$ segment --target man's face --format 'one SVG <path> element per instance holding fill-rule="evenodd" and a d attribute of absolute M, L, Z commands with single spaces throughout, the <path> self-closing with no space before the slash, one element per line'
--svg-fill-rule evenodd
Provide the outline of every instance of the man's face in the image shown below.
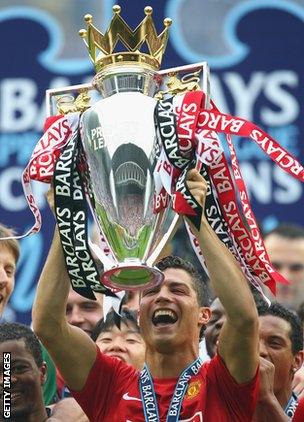
<path fill-rule="evenodd" d="M 96 341 L 96 343 L 102 352 L 110 356 L 116 357 L 128 364 L 139 370 L 143 368 L 145 353 L 145 344 L 139 332 L 130 324 L 129 326 L 123 323 L 119 330 L 115 325 L 108 330 L 100 333 Z"/>
<path fill-rule="evenodd" d="M 13 290 L 15 281 L 16 262 L 15 257 L 11 249 L 0 243 L 0 314 L 1 316 L 7 303 Z"/>
<path fill-rule="evenodd" d="M 103 310 L 101 302 L 99 299 L 95 301 L 85 298 L 76 293 L 74 290 L 70 289 L 66 310 L 67 321 L 72 325 L 79 327 L 89 335 L 90 335 L 97 322 L 103 317 Z"/>
<path fill-rule="evenodd" d="M 220 332 L 223 325 L 226 320 L 226 315 L 223 306 L 217 297 L 211 304 L 211 317 L 208 323 L 207 323 L 204 335 L 205 335 L 207 352 L 211 359 L 216 353 L 218 342 Z"/>
<path fill-rule="evenodd" d="M 165 280 L 160 285 L 143 290 L 140 306 L 140 320 L 141 332 L 147 346 L 161 353 L 168 353 L 177 349 L 176 347 L 188 345 L 196 341 L 198 347 L 200 327 L 209 320 L 209 308 L 200 308 L 198 304 L 196 293 L 194 289 L 192 280 L 190 275 L 182 269 L 169 268 L 164 271 Z"/>
<path fill-rule="evenodd" d="M 282 304 L 282 305 L 296 309 L 303 300 L 304 294 L 304 239 L 289 239 L 275 234 L 271 234 L 265 240 L 265 244 L 270 260 L 275 268 L 290 282 L 290 285 L 286 285 L 278 284 L 277 296 L 276 300 Z"/>
<path fill-rule="evenodd" d="M 291 329 L 289 322 L 279 317 L 271 315 L 259 316 L 260 356 L 272 363 L 275 367 L 274 384 L 274 391 L 275 395 L 285 391 L 290 391 L 291 385 L 295 370 L 299 368 L 302 364 L 303 358 L 302 351 L 293 356 L 292 349 L 292 345 L 290 337 Z"/>
<path fill-rule="evenodd" d="M 38 368 L 34 359 L 30 352 L 27 350 L 25 342 L 22 340 L 14 340 L 1 343 L 0 344 L 1 397 L 2 396 L 3 374 L 3 352 L 11 352 L 11 404 L 12 418 L 16 417 L 24 417 L 24 421 L 28 415 L 35 414 L 35 411 L 43 406 L 42 391 L 41 387 L 45 379 L 46 368 L 44 363 L 41 368 Z M 0 399 L 1 404 L 0 408 L 3 404 L 3 396 Z"/>

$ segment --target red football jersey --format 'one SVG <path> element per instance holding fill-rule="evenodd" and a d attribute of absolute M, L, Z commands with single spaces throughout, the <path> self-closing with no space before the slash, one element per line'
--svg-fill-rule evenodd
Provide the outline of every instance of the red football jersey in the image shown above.
<path fill-rule="evenodd" d="M 303 422 L 304 420 L 304 398 L 300 399 L 295 413 L 292 419 L 292 422 Z"/>
<path fill-rule="evenodd" d="M 203 364 L 198 375 L 191 378 L 183 401 L 179 420 L 185 422 L 250 422 L 255 409 L 258 393 L 258 372 L 253 380 L 248 383 L 240 385 L 234 381 L 221 359 L 218 355 L 210 361 Z M 118 359 L 107 356 L 98 351 L 98 355 L 89 375 L 83 390 L 79 392 L 70 391 L 92 422 L 145 422 L 139 388 L 139 372 Z M 169 405 L 178 379 L 154 379 L 154 386 L 157 399 L 160 418 L 160 422 L 165 422 Z"/>

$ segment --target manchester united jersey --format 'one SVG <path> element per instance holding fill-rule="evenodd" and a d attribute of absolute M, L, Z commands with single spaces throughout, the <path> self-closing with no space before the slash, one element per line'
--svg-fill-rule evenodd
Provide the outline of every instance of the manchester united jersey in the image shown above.
<path fill-rule="evenodd" d="M 204 364 L 197 375 L 191 378 L 183 401 L 179 421 L 184 422 L 250 422 L 255 408 L 258 392 L 258 375 L 249 383 L 238 385 L 230 374 L 219 355 Z M 90 372 L 83 390 L 79 392 L 72 391 L 72 394 L 92 422 L 145 422 L 139 388 L 139 372 L 117 359 L 104 355 L 98 350 L 96 360 Z M 154 386 L 158 405 L 160 421 L 165 422 L 169 406 L 178 379 L 154 379 Z"/>

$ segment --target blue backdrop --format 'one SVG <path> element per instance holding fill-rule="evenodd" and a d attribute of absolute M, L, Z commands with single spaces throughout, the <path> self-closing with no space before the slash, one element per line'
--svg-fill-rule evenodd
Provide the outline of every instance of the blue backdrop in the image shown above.
<path fill-rule="evenodd" d="M 220 110 L 250 119 L 262 127 L 303 162 L 303 120 L 300 116 L 304 68 L 303 53 L 304 23 L 304 0 L 180 0 L 142 2 L 120 1 L 123 17 L 135 28 L 143 16 L 143 8 L 148 4 L 154 7 L 154 15 L 158 30 L 162 30 L 162 20 L 169 15 L 174 21 L 170 35 L 170 39 L 162 68 L 171 67 L 207 60 L 212 70 L 212 96 Z M 19 233 L 24 232 L 33 222 L 23 195 L 20 181 L 22 172 L 40 135 L 45 115 L 44 95 L 47 88 L 86 82 L 92 78 L 93 70 L 82 41 L 77 34 L 83 23 L 83 15 L 88 12 L 94 15 L 94 23 L 104 31 L 110 19 L 114 2 L 107 0 L 90 0 L 85 2 L 72 0 L 66 0 L 60 4 L 51 0 L 1 0 L 0 15 L 1 60 L 0 75 L 0 221 L 16 228 Z M 278 221 L 291 221 L 303 224 L 302 210 L 303 186 L 273 165 L 252 141 L 235 138 L 237 150 L 255 214 L 264 227 L 270 228 Z M 42 232 L 21 241 L 22 251 L 15 290 L 10 301 L 10 317 L 26 323 L 30 322 L 30 312 L 37 280 L 49 246 L 53 224 L 43 196 L 46 186 L 38 183 L 33 186 L 43 217 Z"/>

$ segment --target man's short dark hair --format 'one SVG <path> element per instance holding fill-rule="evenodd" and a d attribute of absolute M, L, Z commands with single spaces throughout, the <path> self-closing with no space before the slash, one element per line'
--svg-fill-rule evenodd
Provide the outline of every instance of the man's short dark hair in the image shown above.
<path fill-rule="evenodd" d="M 265 239 L 271 235 L 277 235 L 285 238 L 292 239 L 300 239 L 304 238 L 304 228 L 301 226 L 296 224 L 286 223 L 282 223 L 270 231 L 265 234 L 264 239 Z"/>
<path fill-rule="evenodd" d="M 175 256 L 167 256 L 156 263 L 156 267 L 160 270 L 163 271 L 169 268 L 173 268 L 182 269 L 187 272 L 190 276 L 193 282 L 193 286 L 196 293 L 199 306 L 209 306 L 210 302 L 207 283 L 203 281 L 203 278 L 193 264 L 188 261 L 186 261 L 179 257 Z"/>
<path fill-rule="evenodd" d="M 259 316 L 264 316 L 269 315 L 273 316 L 278 317 L 288 322 L 291 328 L 290 332 L 290 336 L 292 347 L 292 352 L 295 356 L 295 354 L 303 349 L 303 330 L 301 322 L 297 315 L 280 304 L 276 302 L 272 302 L 270 306 L 265 302 L 261 302 L 257 304 L 257 308 Z"/>
<path fill-rule="evenodd" d="M 40 368 L 43 362 L 41 347 L 40 343 L 37 337 L 33 331 L 27 326 L 23 324 L 17 323 L 10 323 L 6 322 L 0 324 L 0 344 L 8 341 L 12 341 L 17 340 L 15 341 L 23 340 L 26 346 L 27 351 L 32 355 L 38 368 Z"/>
<path fill-rule="evenodd" d="M 106 321 L 103 317 L 100 321 L 98 321 L 91 334 L 91 337 L 95 343 L 99 335 L 103 332 L 109 331 L 115 326 L 117 326 L 117 316 L 113 310 L 107 314 Z M 133 329 L 139 333 L 140 329 L 138 325 L 136 317 L 136 312 L 125 309 L 119 314 L 121 315 L 120 320 L 120 324 L 124 324 Z"/>

